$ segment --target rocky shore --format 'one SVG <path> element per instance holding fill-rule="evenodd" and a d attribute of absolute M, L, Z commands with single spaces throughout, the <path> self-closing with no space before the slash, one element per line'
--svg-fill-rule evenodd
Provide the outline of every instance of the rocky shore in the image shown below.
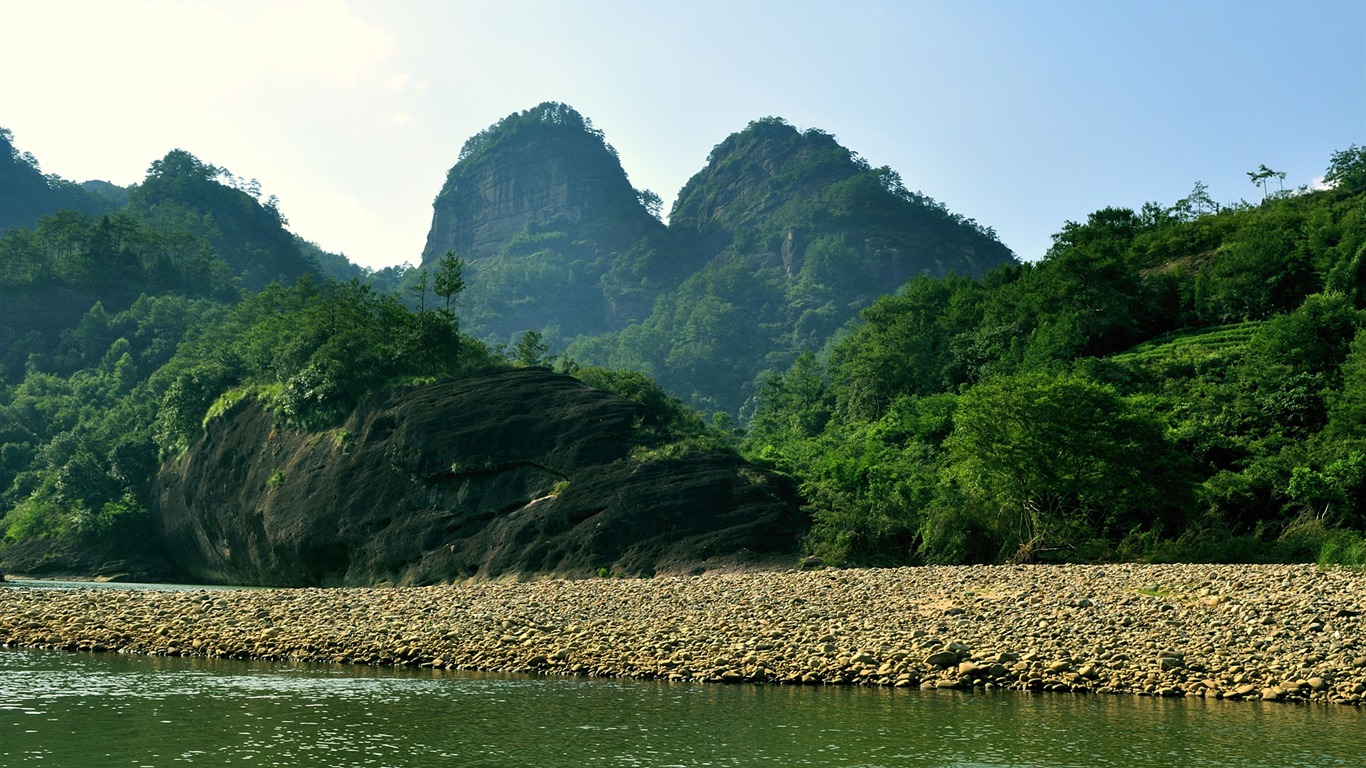
<path fill-rule="evenodd" d="M 1301 565 L 1109 565 L 1105 566 L 982 566 L 769 572 L 635 579 L 555 580 L 404 588 L 150 591 L 118 589 L 44 589 L 14 585 L 0 587 L 0 640 L 5 646 L 134 653 L 715 682 L 1032 690 L 1366 704 L 1366 573 Z"/>

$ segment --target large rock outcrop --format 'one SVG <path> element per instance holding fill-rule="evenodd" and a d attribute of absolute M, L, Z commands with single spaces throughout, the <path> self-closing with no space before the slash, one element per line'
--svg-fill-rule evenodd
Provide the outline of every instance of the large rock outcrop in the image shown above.
<path fill-rule="evenodd" d="M 432 267 L 448 250 L 465 261 L 467 289 L 461 300 L 462 327 L 477 336 L 506 341 L 525 331 L 552 328 L 566 336 L 612 330 L 645 317 L 661 286 L 678 280 L 677 255 L 663 223 L 643 204 L 644 195 L 633 188 L 614 150 L 590 121 L 566 105 L 549 102 L 503 119 L 467 141 L 434 202 L 432 221 L 421 262 Z"/>
<path fill-rule="evenodd" d="M 791 481 L 725 455 L 695 455 L 672 459 L 644 456 L 659 445 L 652 414 L 640 404 L 541 368 L 505 370 L 419 388 L 361 407 L 342 428 L 323 434 L 292 431 L 254 401 L 244 401 L 208 425 L 201 439 L 161 474 L 157 491 L 159 523 L 169 556 L 191 577 L 212 582 L 275 585 L 425 584 L 474 578 L 679 573 L 715 568 L 793 562 L 803 524 Z"/>
<path fill-rule="evenodd" d="M 646 212 L 613 150 L 584 117 L 565 105 L 549 103 L 509 116 L 467 142 L 434 203 L 434 217 L 421 262 L 431 264 L 450 249 L 471 263 L 494 256 L 511 240 L 531 227 L 581 225 L 629 247 L 650 229 L 663 226 Z"/>

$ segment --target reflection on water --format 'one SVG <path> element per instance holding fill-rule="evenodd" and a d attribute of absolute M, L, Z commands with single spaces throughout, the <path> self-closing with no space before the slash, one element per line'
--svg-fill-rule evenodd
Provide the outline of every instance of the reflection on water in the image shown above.
<path fill-rule="evenodd" d="M 254 587 L 160 583 L 116 582 L 75 580 L 17 578 L 11 577 L 4 582 L 5 588 L 36 589 L 97 589 L 147 591 L 230 591 L 262 588 Z"/>
<path fill-rule="evenodd" d="M 1119 697 L 838 688 L 725 686 L 481 675 L 437 671 L 294 665 L 231 661 L 0 650 L 0 766 L 154 766 L 244 764 L 256 766 L 743 766 L 748 765 L 967 766 L 1357 766 L 1366 750 L 1366 713 L 1354 708 Z"/>

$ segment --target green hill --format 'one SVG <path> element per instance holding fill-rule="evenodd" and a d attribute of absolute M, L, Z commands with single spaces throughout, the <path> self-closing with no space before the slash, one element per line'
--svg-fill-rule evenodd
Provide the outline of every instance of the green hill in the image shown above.
<path fill-rule="evenodd" d="M 1327 176 L 1344 180 L 1333 190 L 1281 194 L 1259 205 L 1146 205 L 1141 212 L 1109 207 L 1063 227 L 1041 263 L 993 269 L 981 278 L 921 278 L 864 310 L 858 325 L 823 357 L 804 356 L 784 373 L 767 377 L 743 448 L 746 455 L 800 477 L 815 520 L 811 547 L 833 560 L 866 564 L 1053 559 L 1295 560 L 1366 562 L 1366 219 L 1366 165 L 1366 153 L 1354 148 L 1335 154 Z"/>

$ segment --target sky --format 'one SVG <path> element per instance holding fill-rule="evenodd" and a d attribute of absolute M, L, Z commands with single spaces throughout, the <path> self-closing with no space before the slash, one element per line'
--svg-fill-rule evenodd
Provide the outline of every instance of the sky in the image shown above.
<path fill-rule="evenodd" d="M 714 146 L 758 117 L 780 116 L 800 129 L 819 128 L 872 164 L 897 170 L 906 185 L 989 227 L 1023 260 L 1041 259 L 1061 226 L 1107 206 L 1171 205 L 1201 181 L 1221 204 L 1262 197 L 1247 175 L 1261 165 L 1284 172 L 1286 189 L 1318 183 L 1334 151 L 1366 143 L 1366 0 L 1084 0 L 896 0 L 782 1 L 523 0 L 0 0 L 0 125 L 49 172 L 77 182 L 96 178 L 124 186 L 140 182 L 151 163 L 177 147 L 246 179 L 257 178 L 299 235 L 370 269 L 420 260 L 436 196 L 465 139 L 508 115 L 550 100 L 569 104 L 593 122 L 617 150 L 633 185 L 655 191 L 668 207 Z"/>

